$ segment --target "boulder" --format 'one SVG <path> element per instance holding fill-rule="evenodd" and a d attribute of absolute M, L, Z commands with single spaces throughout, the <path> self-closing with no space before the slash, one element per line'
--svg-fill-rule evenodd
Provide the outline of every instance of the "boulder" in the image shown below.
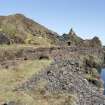
<path fill-rule="evenodd" d="M 5 33 L 0 32 L 0 44 L 10 44 L 10 40 Z"/>

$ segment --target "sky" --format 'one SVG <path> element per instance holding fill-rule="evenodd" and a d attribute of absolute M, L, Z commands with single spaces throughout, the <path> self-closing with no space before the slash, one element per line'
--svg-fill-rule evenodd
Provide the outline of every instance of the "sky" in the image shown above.
<path fill-rule="evenodd" d="M 24 14 L 26 16 L 34 20 L 52 30 L 56 32 L 61 35 L 64 33 L 68 33 L 70 29 L 71 28 L 75 29 L 74 30 L 78 35 L 79 36 L 85 39 L 92 38 L 97 35 L 105 46 L 105 0 L 0 0 L 0 15 L 8 15 L 18 13 Z"/>

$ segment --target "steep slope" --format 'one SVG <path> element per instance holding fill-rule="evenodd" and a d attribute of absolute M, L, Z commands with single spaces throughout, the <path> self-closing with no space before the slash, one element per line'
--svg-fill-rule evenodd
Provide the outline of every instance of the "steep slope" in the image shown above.
<path fill-rule="evenodd" d="M 58 41 L 58 34 L 48 29 L 34 21 L 28 18 L 21 14 L 17 14 L 13 15 L 5 16 L 0 16 L 0 30 L 1 32 L 6 34 L 9 38 L 10 39 L 10 43 L 19 43 L 34 44 L 56 44 Z M 18 39 L 19 41 L 16 40 Z"/>

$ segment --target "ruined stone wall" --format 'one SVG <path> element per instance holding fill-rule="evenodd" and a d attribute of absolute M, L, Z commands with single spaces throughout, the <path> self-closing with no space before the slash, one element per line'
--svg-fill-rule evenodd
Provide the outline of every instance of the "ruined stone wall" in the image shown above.
<path fill-rule="evenodd" d="M 38 48 L 26 47 L 28 48 L 16 49 L 17 50 L 13 49 L 7 49 L 9 50 L 4 49 L 0 49 L 0 61 L 10 60 L 21 59 L 25 60 L 32 59 L 39 59 L 40 57 L 45 58 L 50 57 L 48 58 L 52 58 L 56 60 L 65 59 L 71 58 L 81 55 L 96 55 L 100 57 L 103 57 L 103 52 L 101 48 L 97 49 L 93 48 L 94 49 L 86 48 L 70 47 L 59 47 L 43 48 Z"/>

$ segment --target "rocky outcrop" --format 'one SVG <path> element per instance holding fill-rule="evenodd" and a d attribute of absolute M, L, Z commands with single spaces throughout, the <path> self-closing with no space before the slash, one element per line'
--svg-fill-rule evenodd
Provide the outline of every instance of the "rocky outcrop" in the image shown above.
<path fill-rule="evenodd" d="M 63 34 L 64 41 L 66 42 L 68 46 L 74 45 L 78 46 L 81 42 L 82 44 L 83 39 L 82 39 L 79 37 L 77 35 L 73 30 L 74 29 L 70 29 L 70 32 L 67 34 Z"/>
<path fill-rule="evenodd" d="M 105 67 L 105 46 L 103 46 L 103 50 L 104 56 L 104 62 L 103 67 Z"/>
<path fill-rule="evenodd" d="M 89 40 L 84 40 L 82 46 L 86 47 L 97 48 L 101 48 L 102 46 L 101 42 L 98 37 L 94 37 L 93 39 Z"/>
<path fill-rule="evenodd" d="M 0 33 L 0 44 L 10 44 L 10 40 L 6 34 L 1 32 Z"/>
<path fill-rule="evenodd" d="M 81 39 L 83 38 L 78 37 L 78 36 L 73 30 L 72 28 L 68 34 L 63 34 L 63 38 L 65 42 L 66 45 L 71 46 L 85 47 L 90 48 L 88 47 L 93 48 L 101 48 L 102 46 L 101 42 L 98 37 L 94 37 L 93 39 L 85 40 Z"/>
<path fill-rule="evenodd" d="M 96 47 L 102 47 L 102 44 L 99 38 L 98 37 L 94 37 L 91 41 L 91 43 L 94 43 L 90 46 L 94 47 L 98 48 Z"/>

